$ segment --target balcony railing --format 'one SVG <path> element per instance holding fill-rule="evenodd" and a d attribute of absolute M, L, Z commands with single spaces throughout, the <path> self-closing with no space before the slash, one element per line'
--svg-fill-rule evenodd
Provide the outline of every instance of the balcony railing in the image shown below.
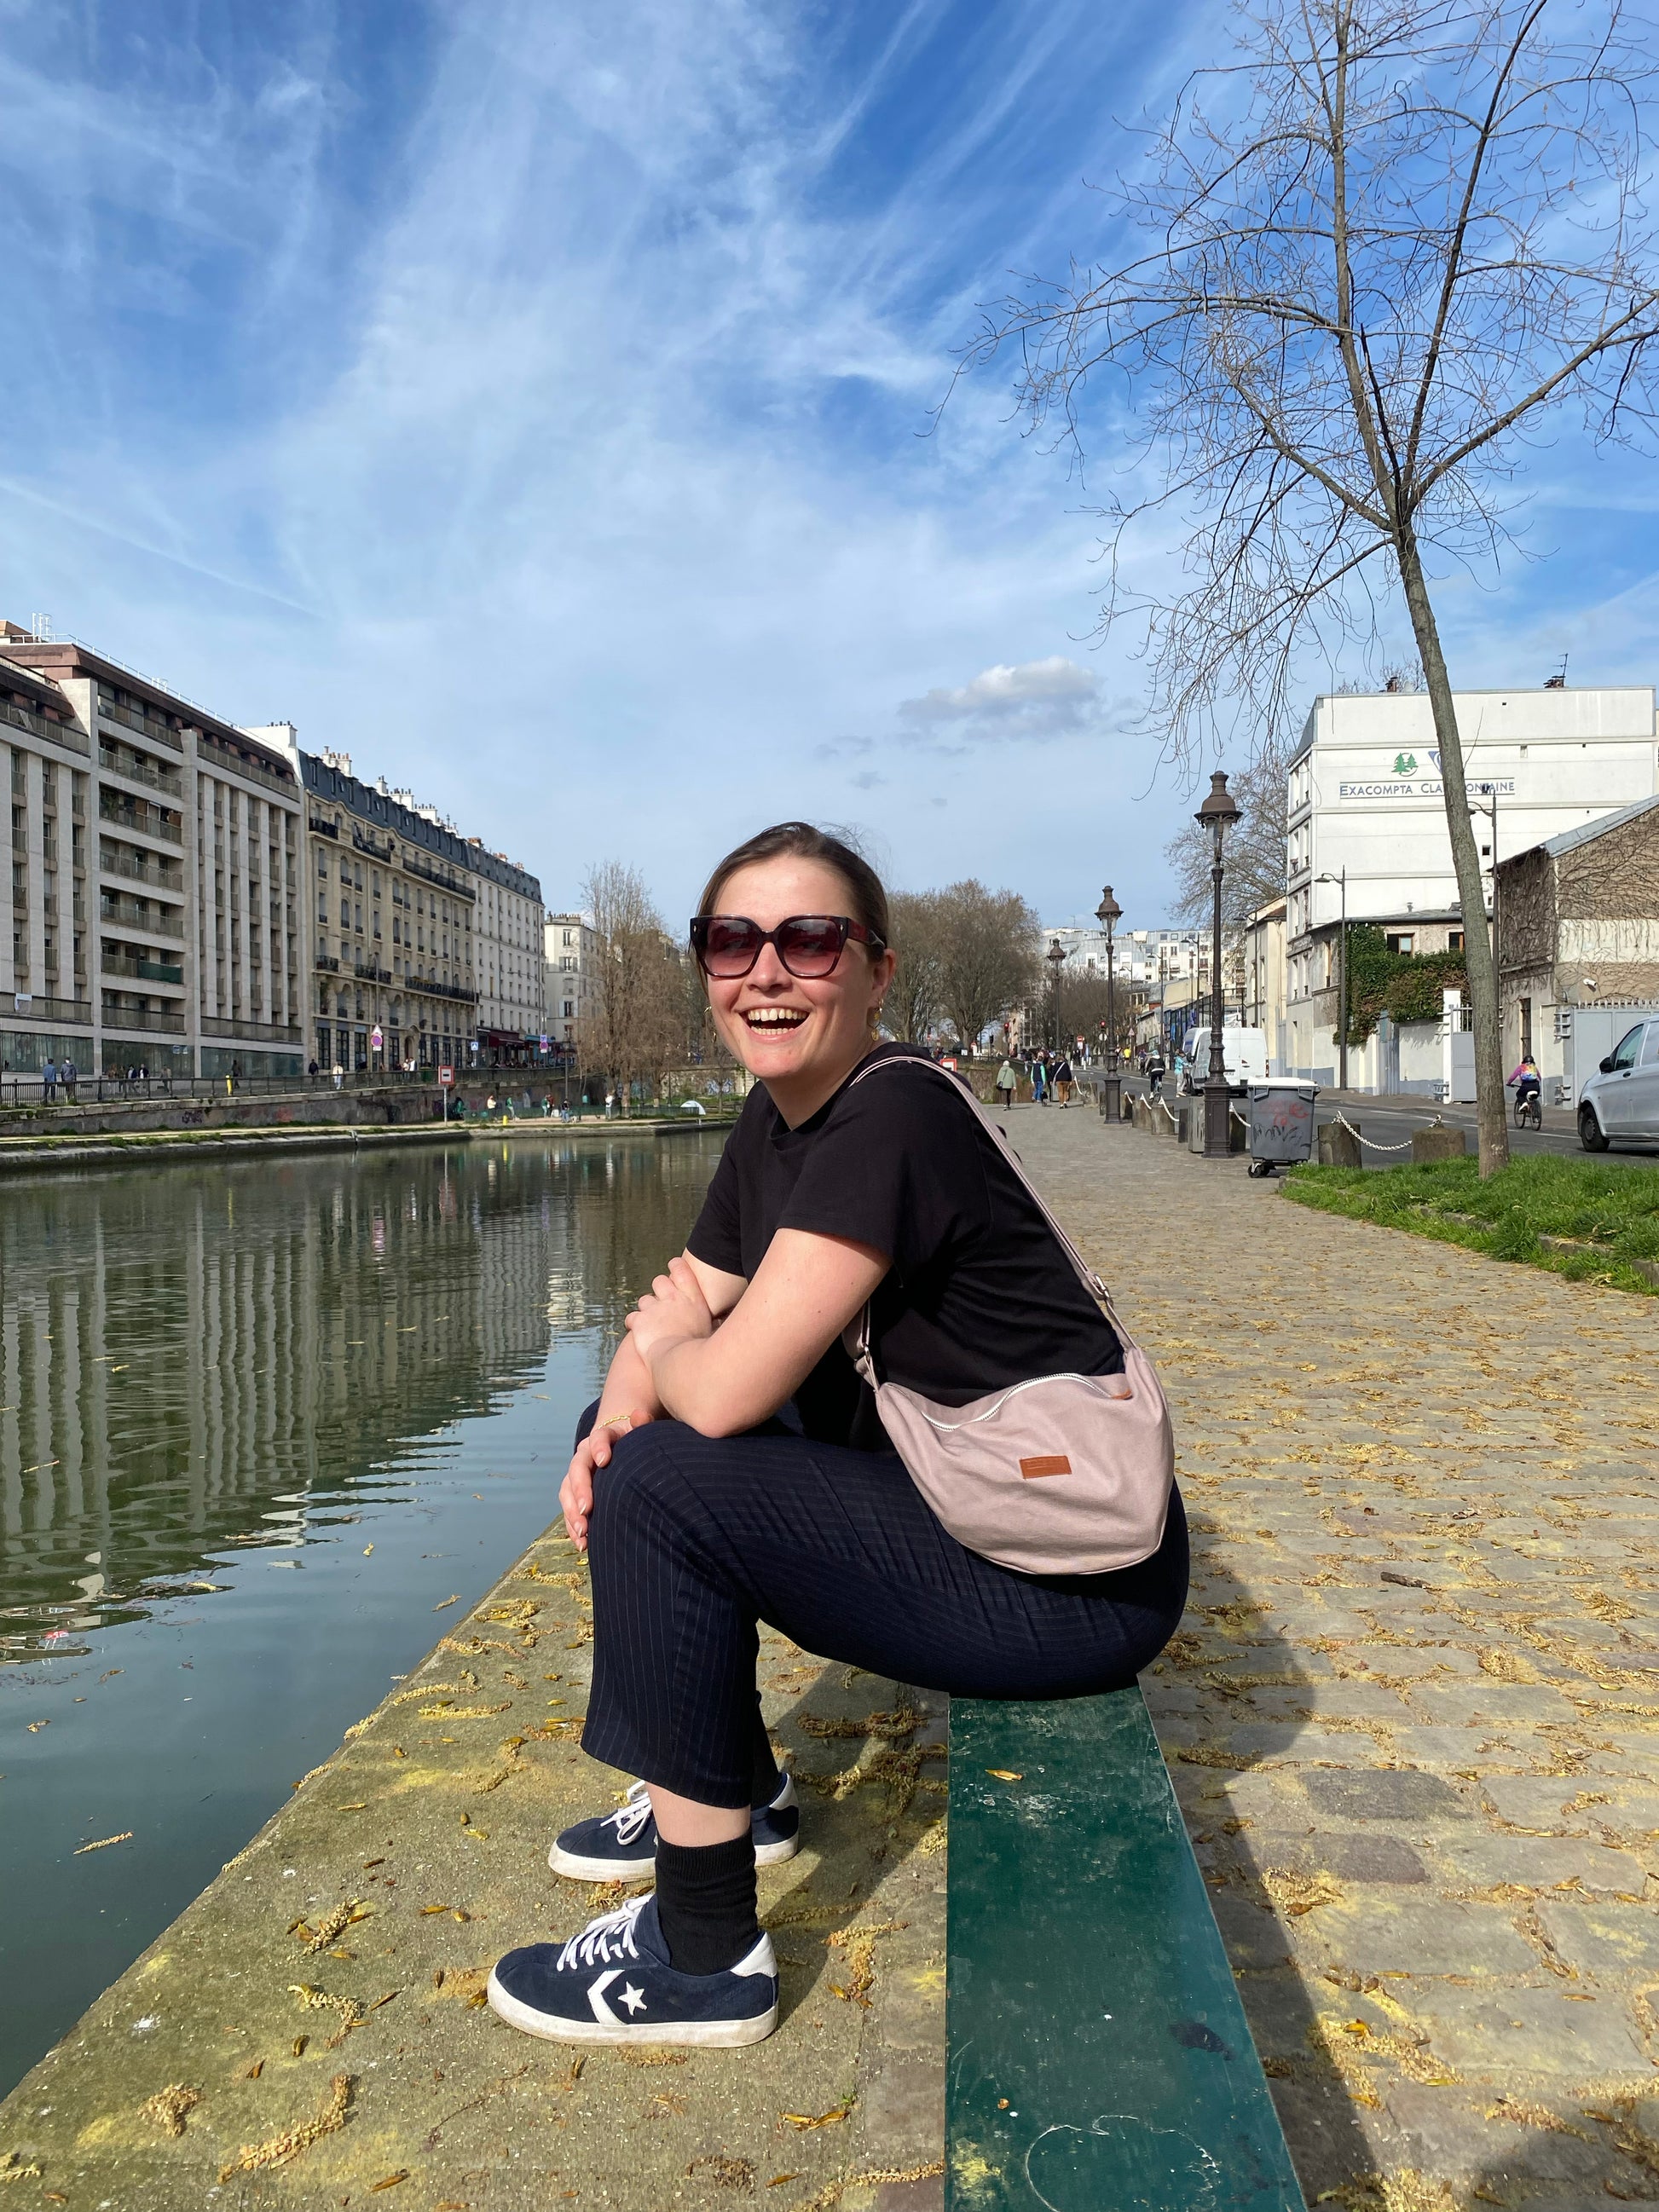
<path fill-rule="evenodd" d="M 97 702 L 97 714 L 146 737 L 165 744 L 174 751 L 182 753 L 182 733 L 167 724 L 100 696 Z"/>
<path fill-rule="evenodd" d="M 183 798 L 183 777 L 175 772 L 154 769 L 134 757 L 123 758 L 100 744 L 99 763 L 100 769 L 113 773 L 151 788 L 160 790 L 177 798 Z"/>
<path fill-rule="evenodd" d="M 183 911 L 146 904 L 117 893 L 100 896 L 100 915 L 103 921 L 122 924 L 144 932 L 181 940 L 183 933 Z M 75 917 L 77 921 L 84 921 L 84 910 L 77 902 Z"/>
<path fill-rule="evenodd" d="M 312 833 L 328 836 L 337 840 L 340 833 L 337 825 L 331 821 L 318 816 L 311 816 L 307 823 Z"/>
<path fill-rule="evenodd" d="M 102 973 L 178 986 L 183 986 L 183 965 L 148 960 L 106 951 L 100 954 L 100 964 Z"/>
<path fill-rule="evenodd" d="M 99 812 L 100 820 L 133 834 L 146 836 L 182 846 L 183 834 L 181 822 L 166 820 L 159 811 L 141 803 L 121 803 L 124 795 L 100 787 Z"/>
<path fill-rule="evenodd" d="M 176 1035 L 183 1035 L 185 1025 L 184 1014 L 123 1007 L 106 996 L 103 1007 L 103 1025 L 106 1030 Z"/>
<path fill-rule="evenodd" d="M 405 854 L 402 863 L 405 871 L 438 885 L 453 895 L 476 904 L 477 894 L 471 888 L 454 880 L 423 861 Z"/>
<path fill-rule="evenodd" d="M 244 1040 L 252 1042 L 285 1044 L 299 1044 L 303 1033 L 299 1027 L 246 1020 L 233 1020 L 204 1016 L 199 1025 L 204 1036 Z"/>
<path fill-rule="evenodd" d="M 15 1011 L 36 1020 L 90 1027 L 92 1023 L 92 1008 L 89 1001 L 61 998 L 45 994 L 32 995 L 23 988 L 15 994 L 27 1001 Z"/>
<path fill-rule="evenodd" d="M 181 876 L 167 874 L 159 860 L 148 866 L 136 856 L 106 856 L 100 852 L 99 866 L 100 873 L 118 875 L 127 878 L 149 884 L 182 897 L 184 889 Z"/>
<path fill-rule="evenodd" d="M 292 775 L 283 775 L 250 761 L 205 734 L 198 742 L 198 764 L 214 771 L 232 773 L 265 787 L 289 799 L 297 799 L 299 788 Z"/>
<path fill-rule="evenodd" d="M 353 972 L 356 979 L 389 983 L 394 980 L 392 972 L 372 962 L 367 963 L 358 962 L 354 963 Z"/>
<path fill-rule="evenodd" d="M 55 721 L 28 708 L 19 707 L 8 702 L 0 703 L 0 720 L 84 757 L 89 754 L 89 743 L 86 735 L 74 726 Z"/>
<path fill-rule="evenodd" d="M 338 958 L 319 952 L 314 956 L 313 965 L 316 969 L 331 972 L 337 972 L 341 964 Z"/>

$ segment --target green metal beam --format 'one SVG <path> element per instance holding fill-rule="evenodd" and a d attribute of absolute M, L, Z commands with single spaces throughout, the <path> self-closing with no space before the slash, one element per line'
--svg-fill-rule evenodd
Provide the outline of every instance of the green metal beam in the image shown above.
<path fill-rule="evenodd" d="M 1139 1691 L 1043 1704 L 959 1700 L 951 1703 L 947 2014 L 946 2212 L 1304 2212 L 1304 2203 L 1209 1903 Z"/>

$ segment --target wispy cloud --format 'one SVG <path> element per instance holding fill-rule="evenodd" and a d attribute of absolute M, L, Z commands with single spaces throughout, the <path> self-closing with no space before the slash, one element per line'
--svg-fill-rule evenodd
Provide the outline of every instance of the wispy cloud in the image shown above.
<path fill-rule="evenodd" d="M 1155 744 L 1132 734 L 1138 672 L 1115 646 L 1079 658 L 1101 576 L 1062 462 L 1017 438 L 995 377 L 962 386 L 935 435 L 925 434 L 979 301 L 1099 240 L 1097 180 L 1133 156 L 1115 126 L 1214 40 L 1219 0 L 1100 10 L 1097 0 L 850 0 L 833 11 L 769 0 L 501 0 L 487 9 L 405 0 L 313 0 L 234 15 L 136 0 L 0 0 L 0 244 L 8 288 L 8 438 L 0 498 L 0 611 L 37 609 L 245 722 L 288 715 L 515 852 L 564 900 L 592 857 L 624 850 L 681 911 L 711 850 L 786 812 L 860 817 L 908 883 L 972 871 L 1065 908 L 1094 896 L 1103 863 L 1143 920 L 1162 911 L 1161 843 L 1184 801 L 1147 786 Z M 1042 740 L 1042 775 L 1011 772 L 1011 747 Z"/>

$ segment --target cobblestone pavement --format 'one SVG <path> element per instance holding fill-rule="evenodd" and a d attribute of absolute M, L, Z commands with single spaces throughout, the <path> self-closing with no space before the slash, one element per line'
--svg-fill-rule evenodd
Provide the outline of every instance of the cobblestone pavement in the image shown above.
<path fill-rule="evenodd" d="M 1653 1440 L 1659 1305 L 1297 1207 L 1233 1162 L 1212 1165 L 1085 1111 L 1023 1109 L 1009 1121 L 1016 1145 L 1121 1296 L 1170 1389 L 1195 1548 L 1190 1617 L 1145 1686 L 1310 2201 L 1395 2212 L 1525 2203 L 1545 2212 L 1659 2196 L 1659 1928 L 1647 1886 L 1659 1836 L 1654 1595 L 1659 1491 Z M 784 2024 L 755 2051 L 589 2057 L 520 2038 L 482 2008 L 484 1971 L 504 1943 L 579 1925 L 592 1894 L 544 1871 L 548 1832 L 604 1800 L 605 1777 L 575 1747 L 590 1657 L 585 1580 L 562 1540 L 550 1534 L 445 1641 L 0 2108 L 0 2171 L 8 2207 L 324 2207 L 384 2200 L 413 2212 L 541 2212 L 567 2203 L 647 2212 L 754 2200 L 798 2212 L 939 2212 L 943 2094 L 944 1809 L 940 1702 L 765 1640 L 760 1669 L 768 1719 L 805 1784 L 806 1848 L 761 1887 L 783 1963 Z"/>
<path fill-rule="evenodd" d="M 1565 2209 L 1659 2195 L 1659 1304 L 1297 1207 L 1273 1186 L 1085 1114 L 1024 1109 L 1012 1117 L 1012 1138 L 1123 1301 L 1170 1389 L 1195 1547 L 1192 1603 L 1183 1631 L 1145 1686 L 1308 2198 L 1413 2212 L 1475 2203 Z"/>

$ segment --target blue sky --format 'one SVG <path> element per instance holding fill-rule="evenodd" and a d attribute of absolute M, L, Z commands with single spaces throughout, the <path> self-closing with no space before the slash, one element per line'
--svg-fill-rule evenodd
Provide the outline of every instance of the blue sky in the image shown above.
<path fill-rule="evenodd" d="M 720 849 L 788 812 L 859 824 L 896 883 L 915 887 L 971 872 L 1024 891 L 1050 921 L 1092 906 L 1109 878 L 1133 926 L 1165 918 L 1162 843 L 1194 799 L 1133 725 L 1139 675 L 1119 646 L 1093 646 L 1095 528 L 1063 459 L 1021 438 L 995 376 L 962 390 L 928 436 L 958 346 L 1013 270 L 1054 270 L 1105 243 L 1097 179 L 1133 156 L 1122 130 L 1224 44 L 1214 0 L 844 0 L 809 7 L 742 0 L 0 0 L 0 246 L 6 424 L 0 447 L 0 612 L 54 623 L 244 723 L 291 718 L 308 746 L 337 745 L 538 872 L 550 904 L 572 901 L 590 861 L 633 860 L 677 919 Z M 1442 605 L 1458 682 L 1536 682 L 1569 650 L 1574 681 L 1652 679 L 1657 672 L 1652 465 L 1600 463 L 1568 445 L 1531 455 L 1533 550 L 1497 587 L 1450 582 Z"/>

